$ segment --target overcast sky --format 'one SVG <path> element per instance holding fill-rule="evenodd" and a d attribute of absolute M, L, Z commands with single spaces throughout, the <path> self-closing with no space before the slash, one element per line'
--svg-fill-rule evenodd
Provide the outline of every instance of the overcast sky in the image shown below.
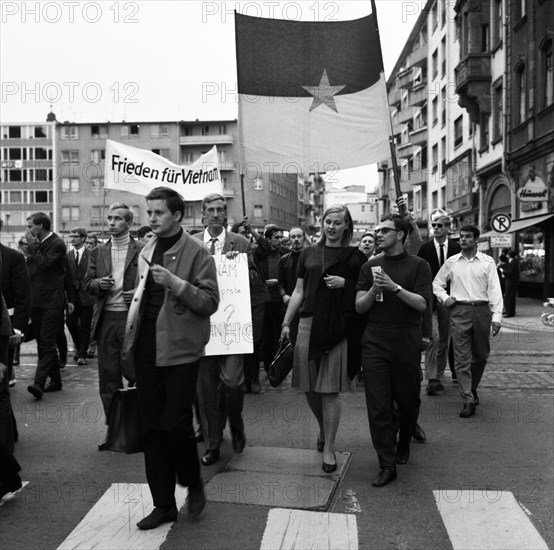
<path fill-rule="evenodd" d="M 346 1 L 278 1 L 222 2 L 193 0 L 116 2 L 37 1 L 13 2 L 1 1 L 0 63 L 2 90 L 0 119 L 1 123 L 44 121 L 51 105 L 58 119 L 79 122 L 99 121 L 211 120 L 237 118 L 235 49 L 233 9 L 255 16 L 314 21 L 355 19 L 371 12 L 370 0 Z M 425 1 L 377 0 L 377 6 L 386 75 L 390 73 Z"/>

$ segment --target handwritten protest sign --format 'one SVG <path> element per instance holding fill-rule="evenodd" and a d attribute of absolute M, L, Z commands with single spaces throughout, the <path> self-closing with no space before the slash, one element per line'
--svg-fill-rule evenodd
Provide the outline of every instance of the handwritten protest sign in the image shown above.
<path fill-rule="evenodd" d="M 220 298 L 220 303 L 217 312 L 210 317 L 210 339 L 205 349 L 205 355 L 249 354 L 253 352 L 253 341 L 250 302 L 248 261 L 246 253 L 242 253 L 231 259 L 222 254 L 213 255 L 216 264 Z"/>
<path fill-rule="evenodd" d="M 138 194 L 146 194 L 155 187 L 164 186 L 174 189 L 189 201 L 200 200 L 209 193 L 223 193 L 223 185 L 221 180 L 218 161 L 217 150 L 215 146 L 190 166 L 179 166 L 152 152 L 116 142 L 108 139 L 106 143 L 106 155 L 104 175 L 105 179 L 105 188 L 122 190 Z"/>

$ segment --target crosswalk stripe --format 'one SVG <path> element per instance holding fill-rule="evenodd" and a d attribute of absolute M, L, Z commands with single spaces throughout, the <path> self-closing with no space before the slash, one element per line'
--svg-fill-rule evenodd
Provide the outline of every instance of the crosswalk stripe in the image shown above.
<path fill-rule="evenodd" d="M 154 508 L 150 491 L 147 484 L 114 483 L 102 496 L 89 512 L 58 548 L 58 550 L 80 549 L 116 549 L 120 550 L 133 549 L 139 550 L 156 549 L 164 542 L 173 523 L 166 523 L 156 529 L 145 531 L 138 530 L 136 523 L 151 512 Z M 184 504 L 188 489 L 176 485 L 176 500 L 178 509 Z"/>
<path fill-rule="evenodd" d="M 12 499 L 27 485 L 29 484 L 29 481 L 22 481 L 22 488 L 13 493 L 9 493 L 0 499 L 0 506 Z"/>
<path fill-rule="evenodd" d="M 433 492 L 436 503 L 454 550 L 491 550 L 495 549 L 502 550 L 547 550 L 548 547 L 525 513 L 515 499 L 511 492 L 478 490 L 442 490 Z"/>
<path fill-rule="evenodd" d="M 339 514 L 288 509 L 271 509 L 269 514 L 261 545 L 261 550 L 290 550 L 297 549 L 330 550 L 339 548 L 354 550 L 358 548 L 358 533 L 356 516 L 352 514 Z"/>

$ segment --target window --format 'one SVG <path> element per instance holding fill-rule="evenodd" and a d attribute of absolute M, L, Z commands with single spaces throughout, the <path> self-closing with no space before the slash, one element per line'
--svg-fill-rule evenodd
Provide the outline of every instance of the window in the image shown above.
<path fill-rule="evenodd" d="M 445 26 L 446 20 L 446 10 L 447 0 L 439 0 L 441 10 L 440 19 L 441 24 L 441 28 Z"/>
<path fill-rule="evenodd" d="M 468 54 L 469 50 L 469 13 L 465 12 L 461 19 L 461 57 L 462 59 Z"/>
<path fill-rule="evenodd" d="M 26 149 L 16 148 L 10 148 L 7 150 L 8 154 L 7 158 L 10 160 L 22 160 Z"/>
<path fill-rule="evenodd" d="M 185 126 L 184 129 L 184 135 L 187 136 L 192 136 L 193 134 L 193 132 L 192 127 L 188 126 Z"/>
<path fill-rule="evenodd" d="M 153 124 L 151 127 L 151 137 L 154 138 L 165 137 L 169 136 L 169 126 L 166 124 Z"/>
<path fill-rule="evenodd" d="M 97 164 L 99 164 L 105 160 L 105 151 L 106 150 L 103 149 L 99 150 L 91 150 L 91 162 Z"/>
<path fill-rule="evenodd" d="M 442 88 L 441 93 L 442 104 L 441 109 L 441 127 L 444 127 L 446 123 L 446 107 L 447 101 L 446 90 L 446 86 Z"/>
<path fill-rule="evenodd" d="M 152 149 L 152 152 L 165 158 L 169 160 L 170 160 L 170 150 L 167 148 L 160 148 L 162 149 L 156 148 L 158 149 Z"/>
<path fill-rule="evenodd" d="M 61 129 L 61 139 L 64 140 L 74 140 L 79 139 L 79 130 L 77 126 L 63 126 Z"/>
<path fill-rule="evenodd" d="M 52 157 L 52 153 L 51 149 L 44 148 L 40 147 L 36 147 L 35 149 L 34 147 L 34 159 L 37 160 L 44 160 L 51 159 Z"/>
<path fill-rule="evenodd" d="M 541 51 L 542 61 L 542 68 L 540 77 L 542 81 L 542 108 L 546 108 L 554 102 L 554 80 L 553 57 L 553 41 L 548 41 Z"/>
<path fill-rule="evenodd" d="M 454 146 L 457 147 L 462 143 L 463 139 L 463 114 L 454 121 Z"/>
<path fill-rule="evenodd" d="M 434 209 L 438 208 L 438 191 L 433 191 L 432 193 L 431 208 Z"/>
<path fill-rule="evenodd" d="M 432 102 L 432 112 L 433 126 L 437 124 L 438 120 L 438 98 L 436 95 Z"/>
<path fill-rule="evenodd" d="M 202 127 L 202 135 L 204 136 L 208 136 L 210 133 L 210 129 L 209 125 L 206 125 Z"/>
<path fill-rule="evenodd" d="M 33 128 L 33 132 L 34 138 L 46 138 L 47 136 L 47 128 L 44 126 L 36 126 Z"/>
<path fill-rule="evenodd" d="M 444 38 L 441 41 L 441 77 L 445 77 L 446 75 L 446 37 L 442 37 Z"/>
<path fill-rule="evenodd" d="M 480 132 L 480 140 L 481 150 L 487 148 L 489 143 L 489 123 L 490 115 L 487 113 L 481 113 L 480 118 L 479 126 Z"/>
<path fill-rule="evenodd" d="M 26 181 L 25 174 L 26 173 L 22 170 L 9 170 L 8 173 L 8 180 L 6 181 L 15 182 L 19 182 Z"/>
<path fill-rule="evenodd" d="M 74 150 L 70 151 L 66 150 L 61 152 L 62 162 L 64 164 L 78 164 L 79 162 L 79 152 L 78 150 Z"/>
<path fill-rule="evenodd" d="M 91 190 L 92 191 L 100 191 L 103 185 L 103 179 L 101 178 L 96 177 L 94 178 L 90 178 Z"/>
<path fill-rule="evenodd" d="M 130 125 L 130 136 L 133 137 L 138 137 L 139 135 L 139 125 L 135 124 L 131 124 L 133 125 Z"/>
<path fill-rule="evenodd" d="M 192 164 L 194 161 L 194 156 L 193 152 L 187 151 L 183 153 L 182 162 L 186 165 Z"/>
<path fill-rule="evenodd" d="M 257 178 L 254 183 L 254 190 L 263 190 L 263 179 L 261 178 Z"/>
<path fill-rule="evenodd" d="M 79 179 L 77 178 L 62 178 L 62 184 L 61 191 L 64 192 L 79 192 Z"/>
<path fill-rule="evenodd" d="M 141 220 L 141 210 L 139 206 L 134 204 L 131 208 L 131 209 L 133 213 L 133 224 L 136 224 L 140 225 L 141 223 L 140 218 Z"/>
<path fill-rule="evenodd" d="M 45 203 L 52 202 L 52 199 L 51 192 L 45 191 L 35 191 L 34 202 L 37 203 Z"/>
<path fill-rule="evenodd" d="M 481 25 L 481 52 L 488 52 L 490 49 L 490 32 L 489 25 L 490 24 L 486 23 Z"/>
<path fill-rule="evenodd" d="M 434 79 L 437 77 L 438 73 L 438 49 L 437 49 L 433 52 L 432 57 L 432 78 Z"/>
<path fill-rule="evenodd" d="M 124 125 L 120 127 L 120 137 L 123 138 L 128 138 L 129 136 L 129 127 L 126 125 Z"/>
<path fill-rule="evenodd" d="M 226 124 L 222 124 L 220 125 L 219 126 L 219 134 L 222 135 L 227 133 L 227 128 Z"/>
<path fill-rule="evenodd" d="M 108 136 L 108 130 L 107 126 L 103 125 L 91 125 L 91 138 L 95 139 L 102 138 L 107 138 Z"/>
<path fill-rule="evenodd" d="M 494 0 L 493 5 L 493 13 L 492 22 L 493 26 L 492 30 L 493 34 L 492 38 L 493 42 L 493 47 L 499 46 L 502 40 L 502 0 Z"/>
<path fill-rule="evenodd" d="M 434 144 L 432 148 L 432 168 L 433 172 L 436 172 L 438 168 L 438 144 Z"/>
<path fill-rule="evenodd" d="M 61 216 L 62 220 L 69 221 L 76 221 L 80 219 L 80 206 L 63 206 L 61 210 Z"/>
<path fill-rule="evenodd" d="M 91 211 L 91 221 L 93 225 L 101 225 L 104 217 L 103 214 L 103 207 L 101 206 L 92 206 Z"/>
<path fill-rule="evenodd" d="M 20 191 L 10 191 L 9 194 L 9 202 L 12 203 L 22 203 L 22 192 Z"/>
<path fill-rule="evenodd" d="M 194 210 L 193 206 L 189 205 L 185 205 L 184 219 L 185 218 L 186 218 L 190 219 L 194 217 Z"/>
<path fill-rule="evenodd" d="M 526 0 L 515 0 L 515 17 L 514 22 L 516 23 L 522 18 L 526 15 Z"/>
<path fill-rule="evenodd" d="M 254 217 L 258 218 L 262 218 L 263 216 L 263 205 L 255 205 L 254 208 Z"/>
<path fill-rule="evenodd" d="M 431 9 L 432 27 L 432 33 L 437 29 L 438 23 L 438 9 L 437 2 L 435 2 Z"/>
<path fill-rule="evenodd" d="M 492 114 L 493 118 L 492 125 L 493 137 L 493 141 L 499 140 L 502 136 L 502 109 L 503 105 L 502 98 L 502 84 L 498 84 L 500 85 L 495 86 L 493 93 L 493 110 Z"/>
<path fill-rule="evenodd" d="M 19 126 L 9 126 L 8 129 L 8 138 L 11 139 L 20 139 L 21 137 L 21 127 Z"/>
<path fill-rule="evenodd" d="M 446 137 L 442 137 L 441 140 L 441 150 L 440 154 L 441 158 L 441 175 L 444 176 L 446 175 Z"/>
<path fill-rule="evenodd" d="M 35 169 L 34 174 L 34 181 L 36 182 L 47 181 L 51 181 L 52 179 L 52 172 L 51 170 L 41 169 Z"/>
<path fill-rule="evenodd" d="M 516 122 L 521 123 L 525 121 L 526 117 L 526 105 L 527 101 L 526 94 L 526 79 L 525 66 L 521 64 L 516 71 L 516 77 L 515 81 L 516 91 L 516 115 L 517 117 Z"/>

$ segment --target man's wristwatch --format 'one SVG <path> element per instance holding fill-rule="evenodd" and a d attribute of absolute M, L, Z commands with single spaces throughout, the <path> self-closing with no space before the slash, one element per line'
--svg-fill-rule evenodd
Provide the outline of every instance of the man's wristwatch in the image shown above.
<path fill-rule="evenodd" d="M 403 287 L 401 285 L 397 285 L 395 291 L 394 289 L 393 294 L 398 294 L 402 289 L 403 291 Z"/>

